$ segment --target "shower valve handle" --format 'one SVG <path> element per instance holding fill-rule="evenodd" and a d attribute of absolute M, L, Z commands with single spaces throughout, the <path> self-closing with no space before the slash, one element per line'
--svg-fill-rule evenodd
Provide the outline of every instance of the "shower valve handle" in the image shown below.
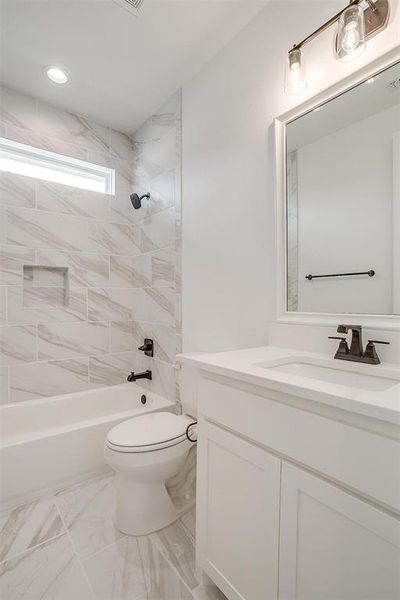
<path fill-rule="evenodd" d="M 149 338 L 145 338 L 144 340 L 144 344 L 142 346 L 138 347 L 138 350 L 143 352 L 147 356 L 153 357 L 154 351 L 154 344 L 153 340 Z"/>

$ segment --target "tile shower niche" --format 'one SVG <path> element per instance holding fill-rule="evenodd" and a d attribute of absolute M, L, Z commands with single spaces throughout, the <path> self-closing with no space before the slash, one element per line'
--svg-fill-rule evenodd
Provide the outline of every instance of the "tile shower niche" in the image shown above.
<path fill-rule="evenodd" d="M 23 307 L 28 309 L 33 308 L 50 309 L 68 306 L 69 302 L 69 280 L 67 267 L 59 267 L 39 265 L 23 265 Z"/>

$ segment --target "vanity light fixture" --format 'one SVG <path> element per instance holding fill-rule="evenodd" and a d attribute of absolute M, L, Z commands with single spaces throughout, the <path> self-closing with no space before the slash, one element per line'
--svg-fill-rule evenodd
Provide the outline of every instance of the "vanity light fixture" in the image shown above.
<path fill-rule="evenodd" d="M 285 86 L 287 91 L 291 94 L 301 93 L 307 86 L 306 76 L 305 75 L 304 62 L 302 58 L 302 52 L 300 48 L 294 47 L 289 53 L 286 74 L 286 79 Z"/>
<path fill-rule="evenodd" d="M 69 78 L 66 72 L 60 68 L 55 66 L 50 66 L 45 69 L 45 70 L 47 77 L 53 82 L 59 84 L 64 84 L 68 82 Z"/>
<path fill-rule="evenodd" d="M 348 62 L 360 56 L 365 51 L 365 33 L 364 12 L 360 5 L 350 5 L 340 16 L 338 22 L 338 28 L 336 40 L 336 57 L 343 62 Z"/>
<path fill-rule="evenodd" d="M 389 0 L 351 0 L 347 6 L 299 43 L 294 45 L 288 54 L 285 83 L 286 92 L 293 94 L 300 93 L 306 88 L 307 84 L 305 75 L 302 48 L 313 39 L 332 25 L 338 23 L 337 33 L 335 39 L 335 54 L 337 59 L 343 62 L 348 62 L 360 56 L 365 49 L 367 40 L 386 28 L 389 17 Z M 364 1 L 367 5 L 364 9 L 361 5 Z"/>

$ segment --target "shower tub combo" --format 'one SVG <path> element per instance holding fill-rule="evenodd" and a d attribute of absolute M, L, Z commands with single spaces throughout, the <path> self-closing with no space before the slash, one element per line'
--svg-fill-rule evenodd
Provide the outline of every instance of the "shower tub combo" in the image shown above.
<path fill-rule="evenodd" d="M 0 504 L 6 505 L 31 497 L 46 490 L 52 491 L 63 485 L 77 481 L 93 473 L 99 472 L 106 467 L 103 455 L 104 441 L 109 430 L 120 422 L 142 414 L 158 411 L 174 412 L 174 403 L 135 384 L 131 383 L 90 390 L 72 394 L 1 406 L 0 411 L 1 434 L 0 457 L 1 488 L 0 493 Z"/>

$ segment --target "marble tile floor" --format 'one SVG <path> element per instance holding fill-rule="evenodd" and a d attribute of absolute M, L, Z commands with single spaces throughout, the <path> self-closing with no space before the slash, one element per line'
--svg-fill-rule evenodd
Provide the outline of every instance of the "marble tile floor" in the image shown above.
<path fill-rule="evenodd" d="M 186 513 L 174 524 L 156 533 L 140 537 L 127 537 L 116 529 L 113 522 L 114 502 L 113 474 L 107 473 L 22 506 L 0 513 L 0 597 L 5 600 L 201 600 L 223 600 L 224 596 L 212 588 L 203 588 L 196 579 L 194 546 L 195 536 L 195 518 L 194 509 Z"/>

